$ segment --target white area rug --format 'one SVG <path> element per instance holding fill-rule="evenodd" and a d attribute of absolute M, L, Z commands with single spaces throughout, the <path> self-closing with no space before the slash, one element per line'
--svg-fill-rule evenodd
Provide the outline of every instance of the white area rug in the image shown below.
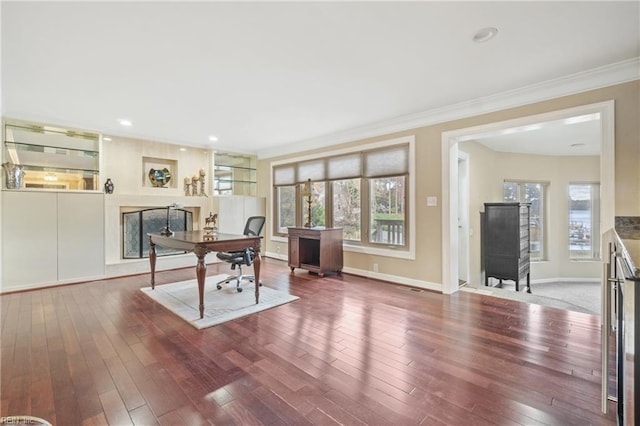
<path fill-rule="evenodd" d="M 197 279 L 155 286 L 154 290 L 149 287 L 141 288 L 142 292 L 198 329 L 209 327 L 274 307 L 299 299 L 298 297 L 281 291 L 274 290 L 264 286 L 260 287 L 259 305 L 255 303 L 255 289 L 254 284 L 246 281 L 242 283 L 243 292 L 236 292 L 235 281 L 229 284 L 224 285 L 220 291 L 216 287 L 216 283 L 224 279 L 226 275 L 206 277 L 205 285 L 204 302 L 205 306 L 204 318 L 200 319 L 198 307 L 199 303 Z"/>

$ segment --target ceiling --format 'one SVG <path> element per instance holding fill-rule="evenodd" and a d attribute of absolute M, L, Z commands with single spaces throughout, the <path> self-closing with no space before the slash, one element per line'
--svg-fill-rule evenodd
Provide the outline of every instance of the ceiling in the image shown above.
<path fill-rule="evenodd" d="M 277 2 L 2 2 L 2 116 L 82 128 L 114 135 L 256 154 L 297 146 L 377 123 L 442 108 L 578 73 L 640 56 L 639 2 Z M 498 27 L 498 36 L 484 43 L 472 42 L 473 34 L 484 27 Z M 130 119 L 134 125 L 124 128 L 117 120 Z"/>
<path fill-rule="evenodd" d="M 602 136 L 601 119 L 600 114 L 596 113 L 543 122 L 524 126 L 507 128 L 496 132 L 475 135 L 465 139 L 477 141 L 495 151 L 552 156 L 600 156 Z"/>

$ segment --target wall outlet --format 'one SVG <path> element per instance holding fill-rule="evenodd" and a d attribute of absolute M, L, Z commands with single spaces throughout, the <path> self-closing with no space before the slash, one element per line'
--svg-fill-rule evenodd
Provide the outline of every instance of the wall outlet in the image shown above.
<path fill-rule="evenodd" d="M 427 199 L 427 206 L 437 206 L 437 197 L 435 196 L 428 196 Z"/>
<path fill-rule="evenodd" d="M 280 252 L 280 247 L 278 244 L 276 247 L 276 253 L 279 254 Z"/>
<path fill-rule="evenodd" d="M 378 264 L 376 263 L 375 262 L 372 266 L 372 271 L 374 272 L 378 272 Z"/>

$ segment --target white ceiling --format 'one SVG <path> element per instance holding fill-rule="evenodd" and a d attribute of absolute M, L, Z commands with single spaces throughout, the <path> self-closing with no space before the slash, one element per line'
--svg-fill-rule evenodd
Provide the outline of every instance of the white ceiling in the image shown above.
<path fill-rule="evenodd" d="M 508 128 L 500 131 L 484 134 L 479 134 L 469 139 L 477 141 L 495 151 L 552 156 L 600 156 L 602 136 L 601 121 L 599 114 L 590 114 L 559 120 L 554 120 L 525 126 Z"/>
<path fill-rule="evenodd" d="M 331 135 L 532 85 L 640 56 L 639 2 L 316 2 L 136 2 L 2 2 L 2 114 L 6 117 L 36 120 L 118 135 L 240 152 L 269 152 Z M 500 29 L 495 39 L 480 44 L 471 41 L 474 32 L 489 25 Z M 128 129 L 117 123 L 121 117 L 134 121 Z M 208 135 L 216 135 L 219 140 L 212 144 Z"/>

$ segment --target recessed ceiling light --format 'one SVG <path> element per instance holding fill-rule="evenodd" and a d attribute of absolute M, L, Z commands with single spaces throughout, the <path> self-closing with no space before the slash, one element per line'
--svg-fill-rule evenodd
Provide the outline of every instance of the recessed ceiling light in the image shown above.
<path fill-rule="evenodd" d="M 211 142 L 215 142 L 219 140 L 218 139 L 215 135 L 211 135 L 210 134 L 209 139 Z"/>
<path fill-rule="evenodd" d="M 498 29 L 494 27 L 486 27 L 476 32 L 473 37 L 473 41 L 479 43 L 485 42 L 496 36 L 498 32 Z"/>
<path fill-rule="evenodd" d="M 110 141 L 113 140 L 109 137 L 103 137 L 103 141 Z"/>
<path fill-rule="evenodd" d="M 133 122 L 127 119 L 118 119 L 119 123 L 124 126 L 132 126 Z"/>

